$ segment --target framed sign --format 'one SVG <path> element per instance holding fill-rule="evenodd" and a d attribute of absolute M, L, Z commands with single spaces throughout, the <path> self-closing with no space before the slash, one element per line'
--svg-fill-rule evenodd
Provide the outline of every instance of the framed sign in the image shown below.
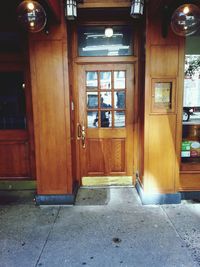
<path fill-rule="evenodd" d="M 174 112 L 175 100 L 175 80 L 173 79 L 152 79 L 151 101 L 151 112 L 160 113 L 170 113 Z"/>

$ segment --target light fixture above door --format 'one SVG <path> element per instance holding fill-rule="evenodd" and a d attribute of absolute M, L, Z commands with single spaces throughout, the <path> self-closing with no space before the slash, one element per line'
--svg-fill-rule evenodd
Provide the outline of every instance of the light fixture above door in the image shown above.
<path fill-rule="evenodd" d="M 67 20 L 75 20 L 77 17 L 77 6 L 79 3 L 83 3 L 83 0 L 65 0 L 65 16 Z"/>
<path fill-rule="evenodd" d="M 143 16 L 144 6 L 144 0 L 133 0 L 131 4 L 131 7 L 130 16 L 134 18 L 139 18 L 142 14 Z"/>

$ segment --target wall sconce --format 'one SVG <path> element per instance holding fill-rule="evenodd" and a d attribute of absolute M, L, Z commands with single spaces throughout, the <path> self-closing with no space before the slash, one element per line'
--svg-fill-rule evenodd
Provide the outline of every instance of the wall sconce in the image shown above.
<path fill-rule="evenodd" d="M 139 18 L 142 14 L 143 16 L 144 6 L 144 0 L 133 0 L 131 5 L 131 9 L 130 16 L 134 18 Z"/>
<path fill-rule="evenodd" d="M 71 20 L 75 20 L 77 16 L 77 1 L 75 0 L 66 0 L 65 5 L 65 15 L 66 19 Z"/>
<path fill-rule="evenodd" d="M 26 0 L 22 2 L 21 2 L 17 9 L 18 22 L 21 24 L 24 29 L 30 32 L 35 33 L 39 32 L 43 30 L 47 22 L 47 18 L 46 13 L 42 5 L 35 1 L 30 0 Z"/>
<path fill-rule="evenodd" d="M 171 19 L 171 27 L 174 33 L 180 36 L 188 36 L 194 34 L 200 27 L 200 8 L 197 6 L 193 4 L 184 4 L 180 6 L 173 12 Z"/>

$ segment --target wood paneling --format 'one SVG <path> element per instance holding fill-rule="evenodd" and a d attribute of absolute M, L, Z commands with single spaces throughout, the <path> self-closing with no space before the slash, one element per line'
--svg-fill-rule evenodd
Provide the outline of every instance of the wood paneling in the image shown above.
<path fill-rule="evenodd" d="M 199 172 L 195 172 L 197 173 L 180 173 L 179 188 L 180 191 L 199 191 L 200 189 L 200 176 Z"/>
<path fill-rule="evenodd" d="M 112 139 L 111 142 L 111 172 L 125 172 L 125 140 L 121 139 Z"/>
<path fill-rule="evenodd" d="M 179 157 L 177 154 L 178 149 L 177 142 L 177 91 L 179 91 L 179 79 L 180 71 L 179 67 L 180 47 L 179 38 L 169 31 L 169 36 L 163 39 L 161 30 L 162 16 L 152 16 L 151 11 L 153 10 L 148 10 L 147 23 L 146 66 L 145 93 L 145 106 L 144 147 L 144 167 L 143 188 L 145 192 L 173 193 L 178 191 L 177 180 L 179 176 Z M 151 112 L 152 100 L 151 95 L 153 83 L 152 82 L 153 79 L 171 79 L 176 86 L 174 89 L 174 101 L 173 112 L 168 112 L 158 111 L 152 114 Z"/>
<path fill-rule="evenodd" d="M 64 87 L 63 60 L 63 45 L 62 40 L 44 40 L 40 41 L 33 41 L 31 46 L 32 60 L 32 76 L 34 117 L 35 133 L 37 173 L 38 185 L 38 194 L 67 193 L 72 189 L 67 188 L 67 181 L 68 177 L 67 168 L 68 165 L 66 140 L 67 138 L 66 131 L 65 108 L 65 100 L 66 100 Z"/>
<path fill-rule="evenodd" d="M 105 139 L 91 139 L 91 138 L 87 140 L 86 149 L 83 154 L 86 160 L 81 161 L 83 165 L 82 167 L 84 171 L 83 172 L 83 176 L 94 175 L 96 176 L 101 175 L 114 175 L 121 174 L 126 172 L 126 166 L 125 161 L 126 163 L 125 144 L 125 139 L 103 138 Z M 87 165 L 87 168 L 85 168 L 85 165 Z"/>
<path fill-rule="evenodd" d="M 86 175 L 90 173 L 90 174 L 94 173 L 92 174 L 100 175 L 105 173 L 105 164 L 104 159 L 103 144 L 103 140 L 95 139 L 90 139 L 87 143 L 87 157 L 86 155 L 87 161 L 88 171 Z M 94 152 L 95 150 L 95 154 Z"/>
<path fill-rule="evenodd" d="M 0 141 L 0 179 L 5 179 L 5 177 L 16 177 L 14 178 L 21 177 L 30 177 L 30 172 L 29 151 L 29 147 L 28 142 L 12 141 Z"/>
<path fill-rule="evenodd" d="M 151 192 L 156 191 L 162 192 L 163 190 L 166 192 L 174 192 L 174 184 L 173 180 L 175 168 L 176 155 L 175 152 L 175 139 L 176 115 L 170 115 L 167 116 L 163 115 L 154 115 L 149 117 L 149 137 L 148 144 L 149 142 L 148 157 L 148 167 L 145 171 L 146 176 L 145 187 L 146 185 L 146 190 Z"/>
<path fill-rule="evenodd" d="M 105 8 L 124 7 L 129 7 L 131 3 L 130 2 L 129 0 L 114 0 L 116 1 L 110 0 L 100 0 L 102 1 L 96 0 L 84 0 L 82 4 L 81 3 L 77 6 L 80 8 Z"/>
<path fill-rule="evenodd" d="M 150 71 L 152 77 L 160 77 L 164 76 L 164 77 L 168 76 L 172 77 L 176 77 L 178 72 L 178 46 L 176 45 L 153 45 L 150 52 L 151 56 L 151 61 L 150 59 L 151 65 Z"/>

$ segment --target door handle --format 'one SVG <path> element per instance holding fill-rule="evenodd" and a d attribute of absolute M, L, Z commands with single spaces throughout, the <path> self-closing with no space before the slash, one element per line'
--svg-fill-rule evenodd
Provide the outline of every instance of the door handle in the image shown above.
<path fill-rule="evenodd" d="M 82 126 L 81 129 L 81 136 L 82 144 L 82 148 L 84 148 L 85 150 L 86 144 L 85 140 L 86 142 L 86 137 L 85 126 Z"/>
<path fill-rule="evenodd" d="M 79 123 L 77 123 L 77 139 L 78 141 L 81 137 L 81 124 Z"/>

